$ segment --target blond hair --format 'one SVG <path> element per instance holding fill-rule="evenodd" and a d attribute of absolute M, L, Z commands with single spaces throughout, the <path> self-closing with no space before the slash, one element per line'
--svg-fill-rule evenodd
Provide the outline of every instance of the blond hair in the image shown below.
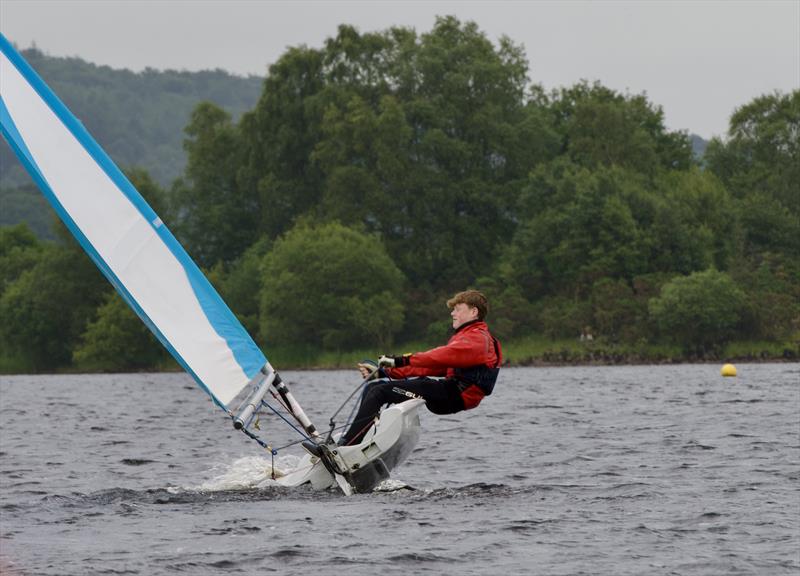
<path fill-rule="evenodd" d="M 489 308 L 487 299 L 484 294 L 476 290 L 466 290 L 456 294 L 446 302 L 449 309 L 453 309 L 458 304 L 463 303 L 478 310 L 478 320 L 482 320 L 486 317 Z"/>

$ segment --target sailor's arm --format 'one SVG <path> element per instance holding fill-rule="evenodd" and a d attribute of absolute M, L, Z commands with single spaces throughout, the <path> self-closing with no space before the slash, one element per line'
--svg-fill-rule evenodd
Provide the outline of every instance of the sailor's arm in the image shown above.
<path fill-rule="evenodd" d="M 426 351 L 398 357 L 381 357 L 381 363 L 389 368 L 391 377 L 406 377 L 410 375 L 445 375 L 448 368 L 468 367 L 490 362 L 489 335 L 481 333 L 473 333 L 455 338 L 446 345 Z"/>

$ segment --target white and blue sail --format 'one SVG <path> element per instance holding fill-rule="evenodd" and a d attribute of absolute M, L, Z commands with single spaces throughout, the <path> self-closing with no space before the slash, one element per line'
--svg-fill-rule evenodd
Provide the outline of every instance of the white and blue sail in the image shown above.
<path fill-rule="evenodd" d="M 228 405 L 247 384 L 271 371 L 265 356 L 183 248 L 148 204 L 78 120 L 58 98 L 4 36 L 0 35 L 0 117 L 3 135 L 34 180 L 80 244 L 127 302 L 177 360 L 221 408 L 228 410 Z"/>

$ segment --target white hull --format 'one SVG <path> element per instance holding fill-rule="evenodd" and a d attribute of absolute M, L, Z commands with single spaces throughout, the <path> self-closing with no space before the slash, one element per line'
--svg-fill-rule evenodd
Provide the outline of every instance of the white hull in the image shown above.
<path fill-rule="evenodd" d="M 389 477 L 389 472 L 405 460 L 414 448 L 419 438 L 420 426 L 418 412 L 425 400 L 413 399 L 386 408 L 381 414 L 377 424 L 370 429 L 360 444 L 351 446 L 330 446 L 328 466 L 319 458 L 306 453 L 294 470 L 277 479 L 278 484 L 293 487 L 309 484 L 315 489 L 326 489 L 338 484 L 345 493 L 360 492 L 369 492 L 379 483 Z"/>

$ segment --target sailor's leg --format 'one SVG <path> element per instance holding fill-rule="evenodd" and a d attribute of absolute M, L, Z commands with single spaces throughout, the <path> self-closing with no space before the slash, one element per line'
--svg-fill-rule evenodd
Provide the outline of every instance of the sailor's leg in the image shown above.
<path fill-rule="evenodd" d="M 457 390 L 447 382 L 437 379 L 421 377 L 398 380 L 382 380 L 370 382 L 367 386 L 360 406 L 351 426 L 342 436 L 338 443 L 345 445 L 357 444 L 361 440 L 383 405 L 399 403 L 415 397 L 425 399 L 429 410 L 438 414 L 445 414 L 457 412 L 464 409 L 464 407 Z"/>
<path fill-rule="evenodd" d="M 394 404 L 409 399 L 392 391 L 395 381 L 379 380 L 367 384 L 358 410 L 350 427 L 339 440 L 339 444 L 344 445 L 355 444 L 359 442 L 384 404 Z"/>
<path fill-rule="evenodd" d="M 457 383 L 451 380 L 420 377 L 396 381 L 395 390 L 409 397 L 420 397 L 425 400 L 427 409 L 436 414 L 451 414 L 464 410 L 464 404 Z"/>

